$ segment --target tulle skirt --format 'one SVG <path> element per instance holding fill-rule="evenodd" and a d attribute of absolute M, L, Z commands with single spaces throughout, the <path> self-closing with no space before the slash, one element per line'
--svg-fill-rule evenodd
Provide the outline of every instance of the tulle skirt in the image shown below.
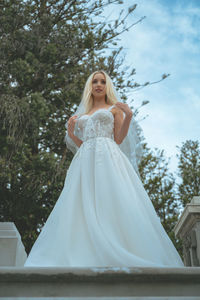
<path fill-rule="evenodd" d="M 100 267 L 184 267 L 183 263 L 176 249 L 165 231 L 145 190 L 142 183 L 128 159 L 112 138 L 99 137 L 84 142 L 75 155 L 68 169 L 63 190 L 35 243 L 24 266 Z"/>

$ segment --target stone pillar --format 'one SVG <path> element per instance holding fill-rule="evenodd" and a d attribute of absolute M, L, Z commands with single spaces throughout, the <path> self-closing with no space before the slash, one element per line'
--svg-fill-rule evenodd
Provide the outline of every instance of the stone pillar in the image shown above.
<path fill-rule="evenodd" d="M 173 230 L 174 230 L 176 237 L 180 238 L 181 239 L 183 243 L 183 247 L 184 261 L 185 266 L 200 266 L 200 197 L 195 195 L 189 204 L 187 204 L 178 221 L 176 225 Z"/>
<path fill-rule="evenodd" d="M 12 222 L 0 222 L 0 266 L 14 266 L 19 267 L 24 266 L 25 260 L 26 262 L 27 255 L 25 251 L 24 246 L 21 240 L 21 237 L 14 223 Z"/>

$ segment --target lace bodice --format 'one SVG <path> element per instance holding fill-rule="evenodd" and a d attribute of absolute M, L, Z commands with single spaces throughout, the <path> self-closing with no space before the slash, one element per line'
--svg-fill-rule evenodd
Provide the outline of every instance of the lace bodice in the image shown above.
<path fill-rule="evenodd" d="M 96 137 L 104 137 L 113 138 L 114 121 L 114 117 L 111 111 L 111 109 L 114 107 L 112 106 L 107 109 L 105 108 L 100 109 L 96 111 L 91 115 L 83 115 L 79 117 L 76 124 L 75 133 L 83 142 Z"/>
<path fill-rule="evenodd" d="M 74 134 L 83 141 L 83 147 L 78 147 L 68 135 L 66 132 L 65 141 L 68 149 L 72 151 L 74 154 L 81 148 L 87 149 L 88 147 L 94 149 L 100 153 L 102 146 L 104 142 L 104 138 L 110 138 L 114 143 L 114 117 L 111 111 L 115 105 L 111 105 L 108 109 L 105 108 L 99 109 L 90 115 L 83 115 L 78 117 L 75 126 Z M 119 147 L 129 159 L 135 170 L 139 174 L 138 167 L 138 163 L 142 157 L 143 149 L 141 141 L 139 137 L 141 130 L 137 122 L 132 119 L 129 130 L 128 135 L 119 146 Z M 112 150 L 113 152 L 115 148 L 113 146 Z M 67 122 L 66 124 L 66 130 L 67 128 Z"/>
<path fill-rule="evenodd" d="M 115 105 L 113 105 L 108 108 L 103 108 L 99 109 L 92 114 L 91 115 L 87 115 L 87 114 L 79 116 L 75 125 L 74 134 L 80 139 L 84 142 L 91 140 L 97 137 L 102 137 L 110 138 L 114 141 L 114 117 L 111 111 L 114 106 Z M 74 153 L 76 153 L 79 148 L 72 140 L 68 135 L 66 131 L 65 141 L 67 145 L 68 149 L 69 149 Z M 66 124 L 66 130 L 67 128 L 67 122 Z"/>

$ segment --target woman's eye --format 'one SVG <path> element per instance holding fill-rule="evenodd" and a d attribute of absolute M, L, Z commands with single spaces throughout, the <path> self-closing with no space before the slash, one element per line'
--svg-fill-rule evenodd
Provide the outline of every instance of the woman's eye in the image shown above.
<path fill-rule="evenodd" d="M 106 83 L 103 79 L 101 82 L 101 84 L 105 84 Z M 96 80 L 92 81 L 93 84 L 98 82 L 96 81 L 98 80 Z"/>

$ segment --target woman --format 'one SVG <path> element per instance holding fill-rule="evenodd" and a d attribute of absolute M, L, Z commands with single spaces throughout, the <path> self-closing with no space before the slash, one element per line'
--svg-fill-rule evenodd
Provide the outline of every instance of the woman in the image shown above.
<path fill-rule="evenodd" d="M 67 173 L 63 190 L 57 202 L 33 247 L 24 266 L 54 266 L 77 267 L 122 267 L 126 266 L 133 267 L 182 267 L 183 263 L 179 255 L 164 229 L 146 192 L 138 175 L 135 160 L 137 151 L 132 151 L 136 146 L 133 140 L 127 145 L 128 135 L 132 128 L 129 128 L 132 123 L 132 112 L 128 105 L 117 101 L 117 96 L 110 77 L 103 71 L 98 71 L 91 74 L 86 83 L 81 103 L 75 115 L 70 118 L 67 124 L 67 132 L 66 141 L 67 145 L 75 154 Z"/>

